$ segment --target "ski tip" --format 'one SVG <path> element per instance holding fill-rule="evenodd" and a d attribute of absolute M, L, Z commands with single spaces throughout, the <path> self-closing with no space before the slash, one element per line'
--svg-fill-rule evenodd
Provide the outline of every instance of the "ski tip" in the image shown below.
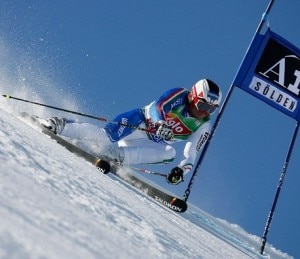
<path fill-rule="evenodd" d="M 95 166 L 98 168 L 101 173 L 105 174 L 109 173 L 111 168 L 109 163 L 106 161 L 99 158 L 97 158 L 95 162 Z"/>

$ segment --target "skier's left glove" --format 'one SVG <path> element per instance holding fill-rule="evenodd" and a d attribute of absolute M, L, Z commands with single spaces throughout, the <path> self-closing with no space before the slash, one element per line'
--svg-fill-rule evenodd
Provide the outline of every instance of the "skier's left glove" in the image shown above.
<path fill-rule="evenodd" d="M 155 122 L 156 134 L 156 135 L 164 140 L 168 141 L 172 139 L 174 136 L 171 126 L 168 125 L 166 121 L 162 120 Z"/>
<path fill-rule="evenodd" d="M 176 185 L 183 181 L 183 171 L 184 173 L 183 169 L 177 166 L 178 167 L 173 168 L 170 173 L 170 174 L 167 175 L 167 181 L 168 183 Z"/>

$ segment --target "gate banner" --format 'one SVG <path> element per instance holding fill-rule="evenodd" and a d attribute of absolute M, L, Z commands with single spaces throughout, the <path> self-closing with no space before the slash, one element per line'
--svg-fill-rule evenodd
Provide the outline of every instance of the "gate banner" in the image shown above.
<path fill-rule="evenodd" d="M 247 52 L 236 76 L 233 84 L 270 105 L 276 109 L 293 118 L 300 122 L 300 50 L 282 37 L 268 29 L 264 35 L 257 33 L 254 38 Z"/>

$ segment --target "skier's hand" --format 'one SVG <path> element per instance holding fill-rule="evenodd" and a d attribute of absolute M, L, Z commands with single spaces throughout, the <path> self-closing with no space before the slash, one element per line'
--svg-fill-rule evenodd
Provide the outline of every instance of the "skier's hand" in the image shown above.
<path fill-rule="evenodd" d="M 164 140 L 168 141 L 172 139 L 174 136 L 171 126 L 168 125 L 166 121 L 162 120 L 155 122 L 156 134 L 156 135 Z"/>
<path fill-rule="evenodd" d="M 177 166 L 178 167 L 173 168 L 170 173 L 170 174 L 167 175 L 167 181 L 168 183 L 176 185 L 183 181 L 183 169 Z"/>

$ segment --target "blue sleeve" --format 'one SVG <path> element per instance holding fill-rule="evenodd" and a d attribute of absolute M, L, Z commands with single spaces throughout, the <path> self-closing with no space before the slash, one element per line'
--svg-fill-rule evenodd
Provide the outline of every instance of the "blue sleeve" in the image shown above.
<path fill-rule="evenodd" d="M 130 111 L 123 113 L 119 115 L 111 122 L 107 123 L 107 124 L 104 128 L 109 138 L 112 142 L 116 142 L 127 136 L 132 133 L 135 129 L 131 127 L 127 127 L 124 125 L 131 125 L 135 127 L 139 126 L 142 122 L 145 122 L 145 118 L 142 109 L 138 109 L 130 110 Z"/>

